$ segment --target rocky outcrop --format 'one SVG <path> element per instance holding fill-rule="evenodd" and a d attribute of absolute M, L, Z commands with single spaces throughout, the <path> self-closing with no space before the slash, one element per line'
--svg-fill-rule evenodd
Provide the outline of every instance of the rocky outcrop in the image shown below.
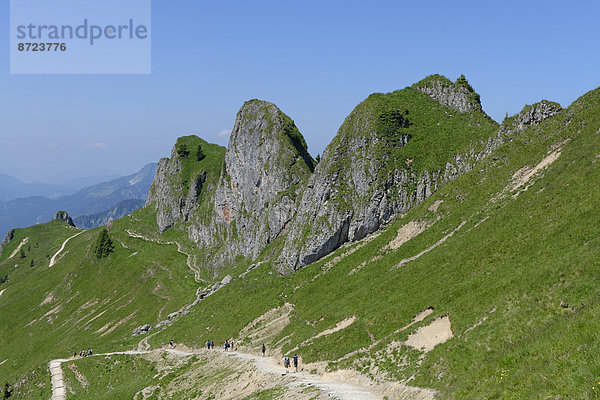
<path fill-rule="evenodd" d="M 208 143 L 195 136 L 180 137 L 171 152 L 171 158 L 164 158 L 159 161 L 154 179 L 145 205 L 153 207 L 157 210 L 157 223 L 162 233 L 177 223 L 184 223 L 188 221 L 192 212 L 200 206 L 200 197 L 207 198 L 214 189 L 219 176 L 224 151 L 222 147 Z M 210 153 L 212 160 L 207 160 L 206 153 Z"/>
<path fill-rule="evenodd" d="M 9 231 L 0 244 L 0 255 L 1 255 L 3 250 L 10 242 L 14 237 L 15 229 L 13 229 Z"/>
<path fill-rule="evenodd" d="M 389 165 L 395 162 L 386 157 L 385 150 L 389 144 L 378 130 L 378 120 L 381 114 L 376 110 L 382 95 L 372 96 L 362 103 L 347 117 L 333 141 L 326 149 L 314 173 L 310 178 L 300 200 L 297 216 L 291 226 L 281 255 L 279 271 L 283 273 L 310 264 L 341 246 L 344 242 L 358 240 L 376 230 L 396 213 L 405 211 L 416 201 L 407 190 L 395 190 L 406 186 L 412 176 L 405 170 L 391 170 Z M 404 137 L 401 131 L 410 124 L 400 112 L 395 120 L 400 130 L 397 136 Z M 403 140 L 396 144 L 402 146 L 408 142 Z"/>
<path fill-rule="evenodd" d="M 454 83 L 443 76 L 437 75 L 432 75 L 411 86 L 415 89 L 431 97 L 439 102 L 443 105 L 453 108 L 461 113 L 475 112 L 483 112 L 480 101 L 480 97 L 473 89 L 462 74 Z"/>
<path fill-rule="evenodd" d="M 517 134 L 523 131 L 529 126 L 538 124 L 562 111 L 562 107 L 558 103 L 545 100 L 539 102 L 532 105 L 526 105 L 519 113 L 512 117 L 505 120 L 499 130 L 499 134 L 504 136 Z"/>
<path fill-rule="evenodd" d="M 152 326 L 148 324 L 145 324 L 141 326 L 133 329 L 132 337 L 133 336 L 135 336 L 147 333 L 149 331 L 152 329 Z"/>
<path fill-rule="evenodd" d="M 238 113 L 231 135 L 224 162 L 224 167 L 211 204 L 214 211 L 208 223 L 203 223 L 199 216 L 189 228 L 190 238 L 202 247 L 208 248 L 221 247 L 220 252 L 216 256 L 216 262 L 225 262 L 239 255 L 256 257 L 263 248 L 280 234 L 296 213 L 296 200 L 304 184 L 314 169 L 314 161 L 308 152 L 305 141 L 292 120 L 274 105 L 264 101 L 252 100 L 245 103 Z"/>
<path fill-rule="evenodd" d="M 52 220 L 59 220 L 64 222 L 71 226 L 75 227 L 75 225 L 72 219 L 66 211 L 57 211 Z"/>
<path fill-rule="evenodd" d="M 314 161 L 307 151 L 306 142 L 292 120 L 273 104 L 265 101 L 251 100 L 244 104 L 237 115 L 228 147 L 220 162 L 211 159 L 209 155 L 199 163 L 193 152 L 200 138 L 193 137 L 180 138 L 172 151 L 171 159 L 162 159 L 159 163 L 146 205 L 157 209 L 157 223 L 161 231 L 171 228 L 186 230 L 191 240 L 206 251 L 206 264 L 215 267 L 231 262 L 238 256 L 256 257 L 262 249 L 280 235 L 297 212 L 297 200 L 304 185 L 314 169 Z M 218 169 L 203 169 L 207 164 L 218 165 Z M 209 146 L 203 140 L 201 146 Z"/>

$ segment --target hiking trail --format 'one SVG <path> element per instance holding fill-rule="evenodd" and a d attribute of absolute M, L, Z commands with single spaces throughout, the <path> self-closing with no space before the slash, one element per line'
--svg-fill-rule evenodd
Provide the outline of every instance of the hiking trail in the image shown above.
<path fill-rule="evenodd" d="M 61 247 L 56 254 L 53 255 L 50 261 L 49 268 L 56 264 L 56 259 L 64 249 L 66 245 L 70 240 L 83 233 L 86 230 L 82 230 L 82 231 L 66 239 L 63 243 Z"/>
<path fill-rule="evenodd" d="M 225 352 L 221 349 L 215 350 L 202 349 L 185 351 L 172 348 L 160 348 L 153 350 L 133 350 L 94 354 L 90 357 L 117 355 L 144 355 L 163 352 L 182 357 L 187 357 L 205 354 L 211 354 L 220 357 L 245 361 L 254 366 L 258 372 L 272 376 L 283 377 L 285 386 L 290 389 L 301 390 L 306 387 L 315 387 L 327 398 L 342 400 L 380 400 L 384 397 L 369 388 L 357 382 L 353 383 L 345 382 L 339 379 L 334 379 L 338 374 L 334 373 L 323 375 L 312 374 L 304 371 L 294 372 L 292 367 L 287 374 L 284 367 L 278 364 L 276 360 L 271 357 L 264 357 L 239 351 Z M 69 358 L 67 359 L 56 359 L 49 362 L 52 387 L 52 400 L 66 400 L 66 389 L 62 367 L 62 363 L 78 360 L 80 358 Z M 419 388 L 406 387 L 405 397 L 400 398 L 430 399 L 430 397 Z M 235 365 L 240 363 L 236 360 Z"/>

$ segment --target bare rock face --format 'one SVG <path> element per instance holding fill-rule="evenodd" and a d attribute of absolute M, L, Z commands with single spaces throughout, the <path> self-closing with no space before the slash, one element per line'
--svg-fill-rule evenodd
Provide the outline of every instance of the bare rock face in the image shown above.
<path fill-rule="evenodd" d="M 350 114 L 325 152 L 314 173 L 310 178 L 299 203 L 297 216 L 292 224 L 279 260 L 279 271 L 284 273 L 303 267 L 323 257 L 347 242 L 359 240 L 378 229 L 396 215 L 406 212 L 436 192 L 439 187 L 470 171 L 476 162 L 489 155 L 512 136 L 521 132 L 529 125 L 536 124 L 557 114 L 561 109 L 560 104 L 544 101 L 524 108 L 521 112 L 499 127 L 497 134 L 479 146 L 479 151 L 470 146 L 466 152 L 456 155 L 446 163 L 445 167 L 431 171 L 425 170 L 417 174 L 409 168 L 404 167 L 385 157 L 389 144 L 382 140 L 377 131 L 376 116 L 366 100 Z M 461 109 L 479 112 L 478 108 L 473 105 L 463 109 L 463 99 L 454 104 Z M 398 121 L 404 127 L 409 126 L 411 121 Z M 403 140 L 395 144 L 402 147 L 409 142 Z M 438 99 L 444 106 L 448 99 Z"/>
<path fill-rule="evenodd" d="M 392 188 L 402 188 L 409 180 L 416 179 L 403 169 L 387 173 L 390 162 L 383 151 L 389 144 L 377 131 L 377 113 L 373 111 L 372 101 L 368 99 L 362 103 L 347 117 L 333 141 L 326 149 L 314 173 L 310 178 L 300 200 L 297 216 L 291 225 L 279 262 L 279 271 L 285 273 L 309 264 L 335 250 L 345 242 L 359 240 L 378 229 L 394 215 L 407 210 L 416 201 L 415 197 L 406 190 L 393 190 Z M 408 126 L 408 120 L 399 113 L 394 117 L 399 129 Z M 396 146 L 404 146 L 409 140 L 400 134 Z M 432 190 L 429 186 L 421 191 Z"/>
<path fill-rule="evenodd" d="M 207 267 L 216 270 L 224 264 L 233 262 L 238 255 L 256 257 L 264 247 L 281 234 L 297 212 L 297 200 L 303 187 L 314 169 L 314 161 L 307 151 L 306 143 L 292 120 L 274 105 L 264 101 L 252 100 L 245 103 L 238 112 L 227 150 L 214 150 L 204 158 L 193 150 L 199 145 L 208 148 L 209 144 L 196 137 L 180 138 L 172 151 L 171 158 L 160 160 L 146 205 L 157 210 L 157 223 L 162 233 L 169 228 L 185 230 L 192 241 L 205 251 L 206 259 L 202 260 Z"/>
<path fill-rule="evenodd" d="M 75 227 L 75 225 L 72 219 L 66 211 L 57 211 L 53 219 L 54 220 L 60 220 L 65 222 L 69 225 Z"/>
<path fill-rule="evenodd" d="M 10 242 L 14 237 L 15 229 L 13 229 L 9 231 L 0 244 L 0 255 L 1 255 L 3 250 Z"/>
<path fill-rule="evenodd" d="M 214 211 L 209 223 L 202 223 L 200 219 L 189 227 L 190 237 L 202 247 L 217 247 L 223 239 L 225 244 L 216 258 L 225 261 L 239 255 L 256 257 L 265 246 L 276 238 L 291 220 L 297 211 L 296 201 L 302 187 L 314 169 L 314 161 L 308 153 L 304 139 L 291 119 L 271 103 L 257 100 L 251 100 L 243 105 L 237 115 L 225 157 L 224 167 L 212 201 Z M 215 230 L 220 233 L 215 236 Z"/>
<path fill-rule="evenodd" d="M 432 75 L 415 84 L 412 87 L 431 97 L 439 102 L 443 105 L 448 106 L 462 113 L 475 112 L 483 112 L 480 101 L 480 97 L 469 84 L 463 74 L 455 83 L 440 75 Z"/>
<path fill-rule="evenodd" d="M 545 100 L 539 102 L 532 105 L 528 105 L 523 108 L 521 112 L 514 116 L 505 120 L 499 130 L 499 134 L 507 135 L 513 135 L 521 132 L 529 126 L 538 124 L 562 111 L 562 107 L 558 103 Z"/>

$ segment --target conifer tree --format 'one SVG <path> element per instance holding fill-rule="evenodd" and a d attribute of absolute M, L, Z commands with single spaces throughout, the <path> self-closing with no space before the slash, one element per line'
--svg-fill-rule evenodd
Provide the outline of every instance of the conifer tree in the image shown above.
<path fill-rule="evenodd" d="M 108 257 L 114 250 L 114 245 L 106 229 L 103 229 L 99 235 L 97 240 L 94 246 L 94 252 L 97 258 L 101 258 Z"/>

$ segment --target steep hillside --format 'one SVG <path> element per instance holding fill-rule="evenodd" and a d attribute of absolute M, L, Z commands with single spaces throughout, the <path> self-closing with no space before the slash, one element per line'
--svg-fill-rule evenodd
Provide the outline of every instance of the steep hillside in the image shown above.
<path fill-rule="evenodd" d="M 0 376 L 15 388 L 15 398 L 50 398 L 49 360 L 66 358 L 75 350 L 92 347 L 99 353 L 138 349 L 137 353 L 64 362 L 68 398 L 150 398 L 327 398 L 326 390 L 301 383 L 346 381 L 384 398 L 598 398 L 600 372 L 597 274 L 600 266 L 600 190 L 593 184 L 600 176 L 600 89 L 587 93 L 566 109 L 548 100 L 530 105 L 498 126 L 481 111 L 476 94 L 462 78 L 454 83 L 436 75 L 400 92 L 372 95 L 353 111 L 315 169 L 298 132 L 287 116 L 269 102 L 251 101 L 241 107 L 228 150 L 193 137 L 180 138 L 170 159 L 161 160 L 147 206 L 113 223 L 105 235 L 100 229 L 82 231 L 59 221 L 10 232 L 0 247 Z M 285 377 L 275 360 L 298 353 L 304 378 Z M 208 339 L 218 345 L 233 338 L 240 356 L 202 350 Z M 99 258 L 109 246 L 96 244 L 108 234 L 115 251 Z M 262 344 L 266 344 L 271 361 L 257 362 Z M 335 236 L 340 224 L 347 235 Z"/>
<path fill-rule="evenodd" d="M 556 105 L 545 101 L 528 107 L 502 124 L 501 131 L 521 131 L 464 174 L 376 234 L 348 246 L 289 276 L 272 275 L 273 259 L 238 278 L 203 303 L 185 319 L 149 340 L 156 345 L 171 336 L 191 345 L 202 345 L 192 332 L 203 331 L 208 338 L 234 337 L 256 351 L 264 339 L 269 347 L 285 354 L 300 353 L 304 363 L 326 361 L 328 369 L 353 368 L 379 381 L 402 381 L 437 389 L 439 398 L 592 398 L 598 387 L 598 325 L 594 316 L 600 309 L 597 293 L 600 225 L 598 219 L 599 197 L 596 187 L 590 184 L 600 172 L 600 89 L 584 96 L 567 109 L 556 113 Z M 259 328 L 268 320 L 269 311 L 287 305 L 288 313 L 279 332 L 273 338 Z M 533 121 L 530 116 L 546 114 L 549 106 L 555 115 L 543 121 Z M 318 362 L 306 368 L 320 368 Z"/>
<path fill-rule="evenodd" d="M 115 251 L 106 258 L 97 258 L 95 247 L 101 229 L 84 231 L 71 227 L 60 220 L 24 229 L 16 229 L 0 255 L 0 275 L 7 280 L 0 285 L 0 377 L 12 383 L 19 381 L 16 386 L 19 398 L 50 398 L 47 362 L 58 355 L 68 357 L 75 351 L 91 348 L 95 350 L 130 348 L 132 329 L 149 322 L 154 325 L 193 302 L 198 285 L 186 263 L 187 257 L 173 245 L 162 245 L 131 236 L 120 227 L 123 222 L 135 226 L 135 219 L 129 217 L 114 223 L 109 232 Z"/>

